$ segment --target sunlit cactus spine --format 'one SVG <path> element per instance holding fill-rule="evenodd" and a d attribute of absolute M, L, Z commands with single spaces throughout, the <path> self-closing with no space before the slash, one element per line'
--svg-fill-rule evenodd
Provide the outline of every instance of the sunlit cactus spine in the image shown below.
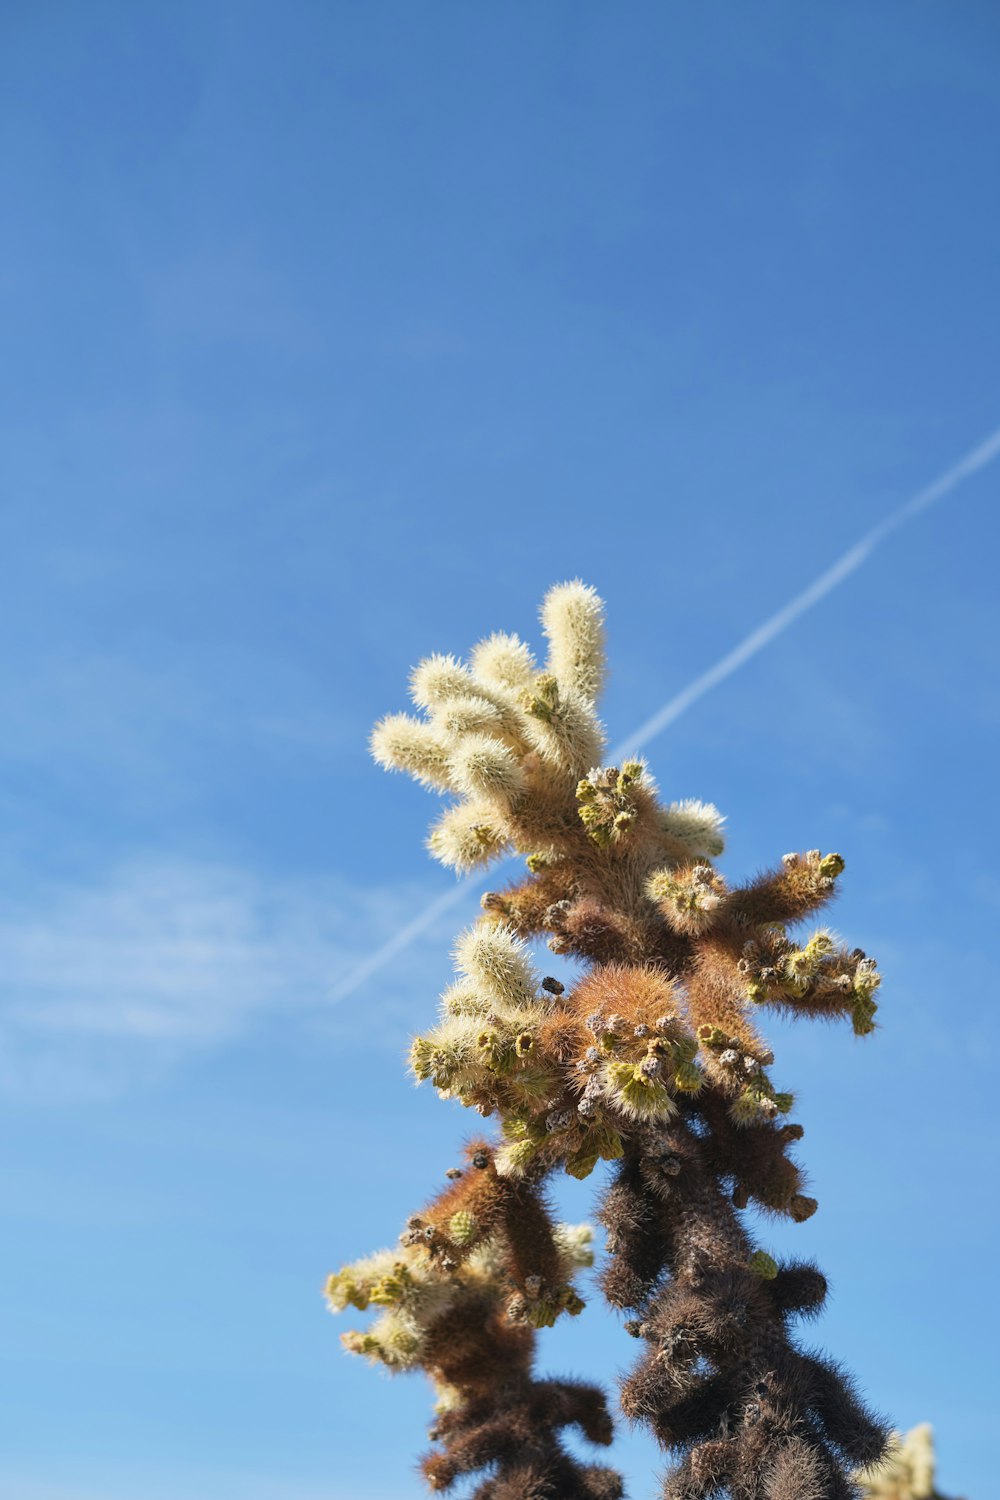
<path fill-rule="evenodd" d="M 623 1492 L 615 1471 L 572 1458 L 559 1436 L 569 1426 L 600 1445 L 612 1438 L 603 1396 L 592 1387 L 537 1379 L 532 1369 L 536 1331 L 584 1307 L 573 1275 L 589 1258 L 587 1233 L 552 1223 L 544 1186 L 556 1170 L 583 1180 L 603 1161 L 611 1173 L 597 1214 L 608 1233 L 601 1288 L 642 1348 L 620 1391 L 627 1417 L 647 1423 L 674 1460 L 662 1487 L 666 1500 L 852 1500 L 859 1492 L 854 1470 L 882 1459 L 888 1436 L 839 1367 L 797 1346 L 789 1325 L 820 1312 L 826 1281 L 813 1264 L 777 1260 L 754 1240 L 742 1213 L 751 1203 L 800 1223 L 817 1209 L 789 1149 L 803 1135 L 757 1022 L 769 1007 L 797 1016 L 844 1017 L 861 1037 L 873 1031 L 879 975 L 869 956 L 840 942 L 825 926 L 801 936 L 795 929 L 830 901 L 845 863 L 836 853 L 792 853 L 744 886 L 731 885 L 714 865 L 723 848 L 722 818 L 713 806 L 690 798 L 664 805 L 643 759 L 603 765 L 604 737 L 596 706 L 605 675 L 603 607 L 594 591 L 574 581 L 551 589 L 541 611 L 549 651 L 542 665 L 516 636 L 492 635 L 465 662 L 438 655 L 418 665 L 410 685 L 420 716 L 390 715 L 373 731 L 374 758 L 449 798 L 427 841 L 434 857 L 460 873 L 517 853 L 527 868 L 521 880 L 483 897 L 483 916 L 456 943 L 456 980 L 442 995 L 438 1019 L 411 1044 L 410 1065 L 416 1078 L 497 1123 L 495 1138 L 474 1142 L 445 1189 L 407 1222 L 398 1248 L 343 1270 L 328 1283 L 331 1307 L 381 1308 L 369 1330 L 344 1336 L 347 1347 L 395 1369 L 423 1368 L 438 1390 L 438 1414 L 423 1472 L 434 1491 L 478 1474 L 477 1500 L 613 1500 Z M 579 978 L 569 986 L 538 971 L 530 944 L 538 939 L 579 964 Z"/>

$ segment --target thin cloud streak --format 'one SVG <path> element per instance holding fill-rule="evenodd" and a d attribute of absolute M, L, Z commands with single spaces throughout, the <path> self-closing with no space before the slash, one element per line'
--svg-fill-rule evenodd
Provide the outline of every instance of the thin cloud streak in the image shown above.
<path fill-rule="evenodd" d="M 639 751 L 706 693 L 730 676 L 859 568 L 888 536 L 952 491 L 964 480 L 988 465 L 1000 452 L 1000 428 L 941 476 L 904 503 L 866 534 L 805 590 L 767 620 L 717 663 L 692 682 L 610 752 L 612 760 Z"/>
<path fill-rule="evenodd" d="M 713 688 L 725 681 L 862 566 L 887 537 L 955 490 L 965 480 L 988 466 L 1000 453 L 1000 427 L 945 472 L 911 497 L 865 534 L 807 588 L 758 627 L 724 657 L 688 685 L 610 751 L 611 762 L 642 749 Z M 435 924 L 439 917 L 460 903 L 468 893 L 486 884 L 482 873 L 468 876 L 440 896 L 389 941 L 349 973 L 330 993 L 331 1002 L 338 1002 L 356 991 L 360 986 Z"/>
<path fill-rule="evenodd" d="M 443 893 L 372 955 L 356 966 L 332 992 L 330 998 L 335 1001 L 345 997 L 354 991 L 371 976 L 435 924 L 438 919 L 457 905 L 467 892 L 485 883 L 482 874 L 467 877 Z"/>

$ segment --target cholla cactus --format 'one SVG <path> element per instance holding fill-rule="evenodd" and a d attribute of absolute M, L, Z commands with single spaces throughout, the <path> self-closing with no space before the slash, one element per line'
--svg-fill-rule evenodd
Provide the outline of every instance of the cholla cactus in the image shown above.
<path fill-rule="evenodd" d="M 712 863 L 724 847 L 717 809 L 692 799 L 664 805 L 642 759 L 602 766 L 603 734 L 595 706 L 604 675 L 603 606 L 592 590 L 575 581 L 552 589 L 541 612 L 549 649 L 542 667 L 515 636 L 494 635 L 475 648 L 467 664 L 439 655 L 417 666 L 411 690 L 423 717 L 390 716 L 373 733 L 375 757 L 452 799 L 428 838 L 431 853 L 454 870 L 469 870 L 512 852 L 525 856 L 526 878 L 483 898 L 483 916 L 455 947 L 457 981 L 444 992 L 438 1022 L 413 1041 L 409 1062 L 416 1077 L 499 1125 L 495 1143 L 475 1142 L 447 1189 L 407 1223 L 400 1248 L 345 1269 L 328 1284 L 331 1306 L 383 1307 L 372 1328 L 344 1342 L 393 1369 L 424 1368 L 439 1391 L 439 1414 L 424 1472 L 433 1490 L 485 1469 L 476 1500 L 613 1500 L 622 1493 L 617 1474 L 570 1458 L 558 1434 L 571 1423 L 596 1443 L 610 1442 L 611 1423 L 599 1391 L 533 1379 L 534 1331 L 583 1308 L 571 1274 L 586 1258 L 585 1235 L 552 1225 L 542 1190 L 552 1172 L 585 1179 L 602 1160 L 614 1166 L 598 1215 L 608 1232 L 602 1289 L 643 1349 L 620 1394 L 626 1416 L 646 1422 L 675 1460 L 662 1491 L 667 1500 L 848 1500 L 859 1491 L 850 1470 L 883 1457 L 887 1430 L 863 1407 L 843 1370 L 795 1345 L 788 1324 L 819 1312 L 827 1289 L 813 1264 L 778 1261 L 754 1242 L 740 1212 L 751 1203 L 801 1222 L 816 1210 L 789 1148 L 802 1136 L 756 1020 L 769 1006 L 800 1016 L 845 1017 L 860 1036 L 873 1030 L 879 976 L 872 960 L 822 928 L 802 939 L 791 931 L 830 901 L 844 863 L 838 854 L 794 853 L 744 886 L 730 886 Z M 571 989 L 537 972 L 527 943 L 545 937 L 551 950 L 581 960 L 584 974 Z"/>
<path fill-rule="evenodd" d="M 945 1500 L 935 1486 L 935 1458 L 932 1427 L 925 1422 L 904 1435 L 892 1433 L 887 1454 L 881 1462 L 856 1474 L 865 1500 Z"/>

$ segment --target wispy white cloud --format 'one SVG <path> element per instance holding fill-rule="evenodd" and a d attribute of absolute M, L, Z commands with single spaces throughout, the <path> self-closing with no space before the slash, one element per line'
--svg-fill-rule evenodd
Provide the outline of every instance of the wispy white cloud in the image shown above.
<path fill-rule="evenodd" d="M 326 879 L 281 881 L 219 863 L 149 857 L 133 860 L 89 881 L 36 885 L 6 905 L 0 923 L 0 1089 L 16 1093 L 103 1093 L 193 1050 L 204 1050 L 249 1033 L 266 1019 L 297 1027 L 330 1026 L 327 995 L 330 975 L 355 967 L 364 952 L 405 927 L 407 913 L 427 900 L 423 889 L 381 891 Z M 384 986 L 379 1013 L 381 1027 L 393 1036 L 404 1027 L 392 989 Z M 335 1020 L 346 1034 L 355 1019 L 347 1007 Z"/>

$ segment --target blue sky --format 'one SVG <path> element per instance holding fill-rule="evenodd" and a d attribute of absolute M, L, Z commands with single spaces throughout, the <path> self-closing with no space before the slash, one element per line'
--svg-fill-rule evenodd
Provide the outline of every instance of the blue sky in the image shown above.
<path fill-rule="evenodd" d="M 370 722 L 404 703 L 405 672 L 418 657 L 506 627 L 533 636 L 538 601 L 549 583 L 579 574 L 607 598 L 612 671 L 605 720 L 617 741 L 795 595 L 861 535 L 1000 425 L 1000 208 L 996 186 L 1000 20 L 990 3 L 590 3 L 58 3 L 9 1 L 0 12 L 2 653 L 0 988 L 0 1500 L 394 1500 L 421 1492 L 410 1462 L 424 1441 L 429 1395 L 419 1380 L 387 1382 L 342 1354 L 318 1293 L 327 1270 L 391 1239 L 454 1158 L 466 1121 L 404 1078 L 401 1056 L 448 978 L 451 934 L 477 911 L 474 893 L 346 999 L 333 999 L 344 976 L 450 885 L 421 849 L 431 799 L 367 760 Z M 872 1399 L 902 1425 L 934 1421 L 946 1491 L 985 1497 L 995 1472 L 996 1300 L 984 1276 L 1000 1227 L 992 1181 L 999 1142 L 993 1062 L 1000 638 L 996 594 L 998 461 L 886 541 L 860 570 L 648 747 L 665 794 L 713 799 L 729 817 L 728 874 L 745 874 L 795 847 L 839 848 L 849 860 L 836 924 L 882 961 L 883 1029 L 862 1045 L 840 1031 L 774 1026 L 777 1079 L 796 1090 L 819 1215 L 763 1241 L 819 1258 L 835 1291 L 816 1338 L 855 1369 Z M 586 1316 L 546 1337 L 542 1367 L 611 1376 L 634 1351 L 594 1296 Z M 643 1437 L 622 1436 L 631 1500 L 653 1495 L 659 1459 Z M 587 1216 L 589 1184 L 559 1197 L 567 1217 Z"/>

